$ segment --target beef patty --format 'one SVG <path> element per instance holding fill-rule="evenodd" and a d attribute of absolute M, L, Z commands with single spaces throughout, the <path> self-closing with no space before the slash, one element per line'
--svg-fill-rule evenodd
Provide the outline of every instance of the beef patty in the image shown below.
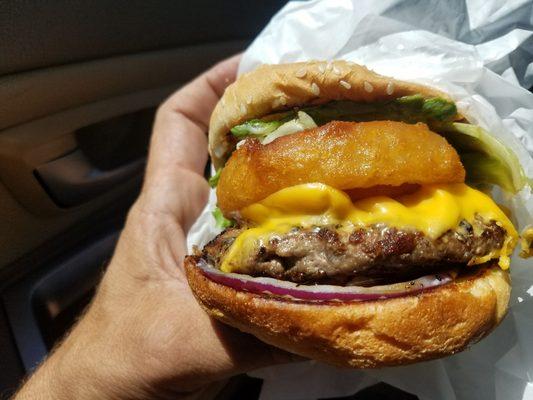
<path fill-rule="evenodd" d="M 421 231 L 394 228 L 383 225 L 375 225 L 349 232 L 328 226 L 307 229 L 295 228 L 288 233 L 281 235 L 274 235 L 260 245 L 241 262 L 238 272 L 256 276 L 270 277 L 305 284 L 315 283 L 345 285 L 374 285 L 406 280 L 452 267 L 467 264 L 475 257 L 481 257 L 501 248 L 504 242 L 505 230 L 492 221 L 486 223 L 478 216 L 472 224 L 463 220 L 457 229 L 448 231 L 436 239 L 427 238 Z M 237 236 L 242 232 L 244 228 L 228 228 L 204 247 L 202 255 L 209 263 L 219 268 L 225 254 Z"/>

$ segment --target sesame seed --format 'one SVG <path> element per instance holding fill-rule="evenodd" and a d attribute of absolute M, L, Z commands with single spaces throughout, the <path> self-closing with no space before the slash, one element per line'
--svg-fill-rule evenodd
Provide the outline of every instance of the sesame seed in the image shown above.
<path fill-rule="evenodd" d="M 252 101 L 252 97 L 251 96 L 247 96 L 246 100 L 246 104 L 250 105 Z"/>
<path fill-rule="evenodd" d="M 333 67 L 333 66 L 330 60 L 326 65 L 326 70 L 331 71 Z"/>
<path fill-rule="evenodd" d="M 320 64 L 318 65 L 318 69 L 320 73 L 324 73 L 325 71 L 324 65 Z"/>
<path fill-rule="evenodd" d="M 319 86 L 315 83 L 313 82 L 311 85 L 311 91 L 312 91 L 314 95 L 319 96 L 320 92 L 320 90 Z"/>
<path fill-rule="evenodd" d="M 240 108 L 241 113 L 245 114 L 247 112 L 247 108 L 243 103 L 242 105 L 241 103 Z"/>
<path fill-rule="evenodd" d="M 373 86 L 369 82 L 365 81 L 363 85 L 364 86 L 364 90 L 369 93 L 371 93 L 373 90 Z"/>
<path fill-rule="evenodd" d="M 386 87 L 386 92 L 388 95 L 392 95 L 394 91 L 394 84 L 391 82 L 389 82 Z"/>
<path fill-rule="evenodd" d="M 306 75 L 306 71 L 307 72 L 305 68 L 302 68 L 297 71 L 296 70 L 295 76 L 298 78 L 302 78 Z"/>
<path fill-rule="evenodd" d="M 341 73 L 341 72 L 337 67 L 333 67 L 333 73 L 337 75 L 340 75 Z"/>
<path fill-rule="evenodd" d="M 351 84 L 343 80 L 340 80 L 339 84 L 345 88 L 345 89 L 349 89 L 351 88 Z"/>
<path fill-rule="evenodd" d="M 278 100 L 277 98 L 273 100 L 272 104 L 272 108 L 274 109 L 278 107 L 280 103 L 279 102 L 279 98 Z"/>
<path fill-rule="evenodd" d="M 281 97 L 279 100 L 280 104 L 282 105 L 286 105 L 287 103 L 287 99 L 285 97 Z"/>

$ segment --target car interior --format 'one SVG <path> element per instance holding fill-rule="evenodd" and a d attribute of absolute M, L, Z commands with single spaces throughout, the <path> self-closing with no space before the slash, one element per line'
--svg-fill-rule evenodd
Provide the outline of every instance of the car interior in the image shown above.
<path fill-rule="evenodd" d="M 179 1 L 159 0 L 147 2 L 136 0 L 77 2 L 65 1 L 43 2 L 7 0 L 0 7 L 0 202 L 0 398 L 9 398 L 24 379 L 39 363 L 68 330 L 89 302 L 111 256 L 126 215 L 140 188 L 154 113 L 159 103 L 180 86 L 217 61 L 243 50 L 285 2 L 280 0 L 222 2 L 213 0 Z M 231 379 L 215 397 L 221 399 L 258 398 L 262 380 L 242 375 Z M 354 394 L 353 399 L 416 399 L 383 383 Z"/>

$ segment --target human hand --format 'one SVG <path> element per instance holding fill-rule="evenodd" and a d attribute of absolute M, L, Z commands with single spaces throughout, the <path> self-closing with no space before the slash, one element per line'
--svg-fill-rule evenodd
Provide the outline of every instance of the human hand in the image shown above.
<path fill-rule="evenodd" d="M 114 255 L 89 309 L 73 330 L 18 394 L 17 399 L 28 398 L 84 399 L 88 398 L 115 399 L 176 398 L 217 380 L 263 366 L 290 361 L 292 357 L 283 351 L 270 347 L 253 337 L 221 324 L 204 313 L 192 295 L 183 270 L 183 260 L 186 253 L 186 233 L 206 203 L 209 189 L 203 173 L 207 158 L 207 128 L 210 115 L 226 86 L 234 80 L 239 60 L 238 55 L 220 63 L 172 95 L 158 110 L 154 126 L 144 185 L 139 198 L 131 209 Z"/>

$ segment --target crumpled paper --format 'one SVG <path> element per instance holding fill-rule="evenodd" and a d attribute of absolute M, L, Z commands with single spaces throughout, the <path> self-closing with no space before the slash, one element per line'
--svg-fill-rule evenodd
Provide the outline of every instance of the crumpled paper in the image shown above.
<path fill-rule="evenodd" d="M 345 59 L 362 64 L 379 73 L 400 79 L 427 84 L 444 90 L 454 98 L 461 113 L 496 136 L 516 153 L 528 177 L 533 177 L 533 94 L 525 89 L 533 86 L 533 2 L 521 0 L 467 0 L 414 2 L 407 0 L 325 0 L 302 2 L 290 2 L 277 14 L 244 53 L 239 70 L 241 74 L 262 64 L 301 61 L 315 59 Z M 514 256 L 511 271 L 513 285 L 510 313 L 492 334 L 465 352 L 443 359 L 406 366 L 367 371 L 343 370 L 312 361 L 263 369 L 252 374 L 264 379 L 260 400 L 315 399 L 350 395 L 381 380 L 418 396 L 421 400 L 458 399 L 506 400 L 533 399 L 533 261 Z M 212 190 L 208 204 L 188 235 L 189 249 L 194 244 L 202 246 L 219 232 L 211 215 L 217 197 Z M 515 196 L 501 195 L 498 200 L 513 209 L 519 229 L 533 222 L 533 199 L 530 189 L 525 189 Z"/>

